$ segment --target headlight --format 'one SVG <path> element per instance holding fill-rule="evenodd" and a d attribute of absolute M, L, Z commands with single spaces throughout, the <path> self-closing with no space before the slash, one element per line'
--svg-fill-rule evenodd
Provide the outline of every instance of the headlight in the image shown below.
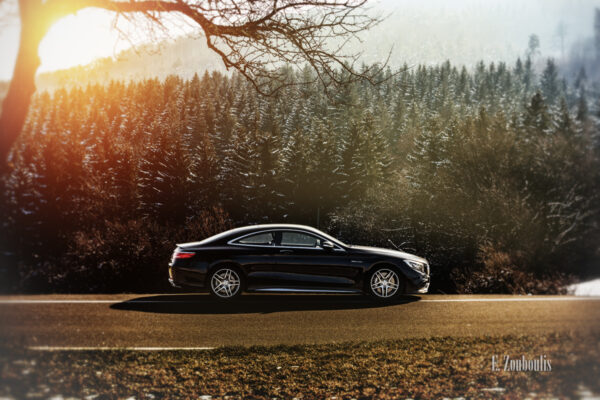
<path fill-rule="evenodd" d="M 424 273 L 426 269 L 426 265 L 425 263 L 412 260 L 404 260 L 404 261 L 408 266 L 417 271 Z"/>

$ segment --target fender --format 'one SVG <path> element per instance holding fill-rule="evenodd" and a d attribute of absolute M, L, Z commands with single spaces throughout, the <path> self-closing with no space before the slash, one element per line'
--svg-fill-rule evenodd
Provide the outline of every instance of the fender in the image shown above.
<path fill-rule="evenodd" d="M 423 281 L 423 276 L 420 272 L 416 271 L 403 262 L 397 262 L 397 260 L 387 259 L 389 260 L 384 260 L 378 261 L 370 266 L 365 272 L 365 275 L 370 273 L 374 268 L 382 266 L 392 266 L 396 268 L 411 284 L 417 285 Z"/>

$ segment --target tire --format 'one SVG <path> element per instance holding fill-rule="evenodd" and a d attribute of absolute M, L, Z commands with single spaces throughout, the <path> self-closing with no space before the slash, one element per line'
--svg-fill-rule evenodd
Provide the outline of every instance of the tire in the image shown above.
<path fill-rule="evenodd" d="M 395 268 L 391 266 L 383 266 L 374 268 L 368 275 L 368 278 L 365 283 L 365 291 L 372 297 L 380 301 L 389 301 L 405 294 L 406 288 L 406 282 L 404 276 Z"/>
<path fill-rule="evenodd" d="M 234 266 L 228 265 L 224 265 L 214 268 L 211 272 L 208 278 L 207 283 L 208 288 L 212 297 L 222 301 L 231 301 L 238 298 L 241 296 L 245 282 L 244 276 L 240 269 Z"/>

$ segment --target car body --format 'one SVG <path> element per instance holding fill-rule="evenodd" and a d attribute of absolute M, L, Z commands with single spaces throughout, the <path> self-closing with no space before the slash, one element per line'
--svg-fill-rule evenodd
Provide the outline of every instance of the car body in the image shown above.
<path fill-rule="evenodd" d="M 227 231 L 198 242 L 178 244 L 169 265 L 169 280 L 172 286 L 198 290 L 208 289 L 212 294 L 225 299 L 238 295 L 243 291 L 266 292 L 369 293 L 381 298 L 390 298 L 398 294 L 415 293 L 426 293 L 429 286 L 429 263 L 424 259 L 402 251 L 346 244 L 310 226 L 286 224 L 270 224 L 242 227 Z"/>

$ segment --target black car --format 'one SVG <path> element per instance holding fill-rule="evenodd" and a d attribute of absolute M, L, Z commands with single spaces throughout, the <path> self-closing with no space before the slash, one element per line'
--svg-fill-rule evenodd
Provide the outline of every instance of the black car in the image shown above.
<path fill-rule="evenodd" d="M 401 251 L 379 248 L 348 245 L 310 226 L 284 224 L 250 226 L 229 230 L 199 242 L 178 244 L 169 266 L 169 281 L 173 286 L 200 289 L 208 289 L 213 296 L 223 299 L 231 299 L 240 295 L 242 291 L 268 292 L 366 293 L 380 299 L 389 299 L 395 296 L 408 293 L 426 293 L 429 286 L 429 265 L 425 259 Z"/>

